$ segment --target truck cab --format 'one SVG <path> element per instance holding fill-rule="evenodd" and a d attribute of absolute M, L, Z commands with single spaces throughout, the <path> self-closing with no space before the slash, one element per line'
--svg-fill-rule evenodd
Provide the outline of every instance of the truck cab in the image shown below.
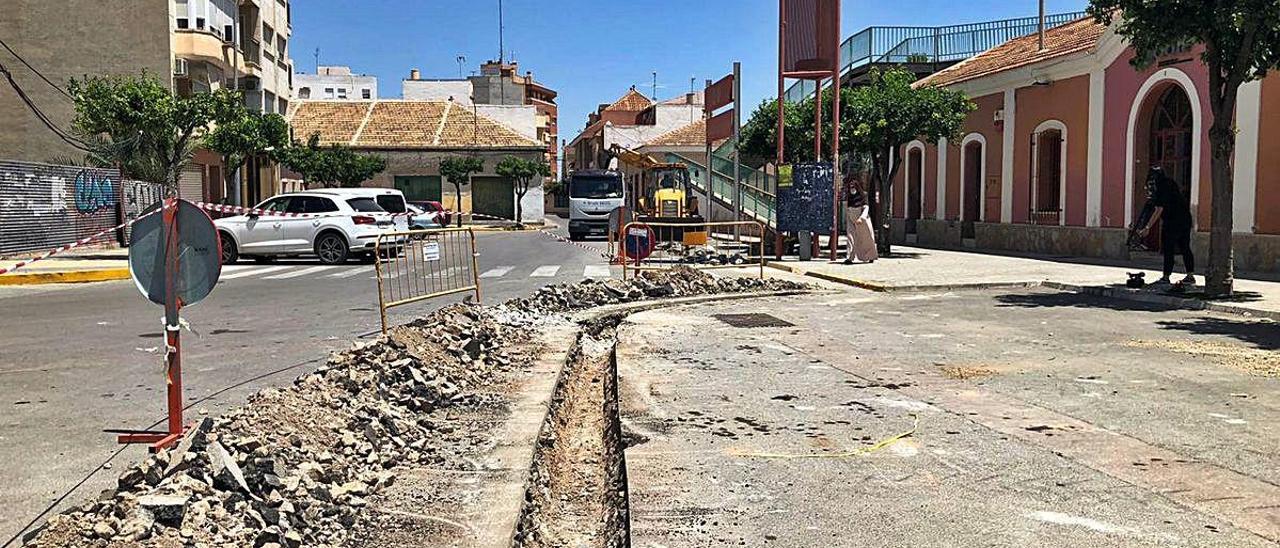
<path fill-rule="evenodd" d="M 625 184 L 622 172 L 611 170 L 581 170 L 573 173 L 569 181 L 569 231 L 570 239 L 576 241 L 591 235 L 604 236 L 608 234 L 610 213 L 615 209 L 625 204 Z"/>

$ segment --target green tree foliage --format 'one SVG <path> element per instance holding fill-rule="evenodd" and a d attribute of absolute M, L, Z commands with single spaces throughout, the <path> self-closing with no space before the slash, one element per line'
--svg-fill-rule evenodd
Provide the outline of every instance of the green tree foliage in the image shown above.
<path fill-rule="evenodd" d="M 483 170 L 483 162 L 480 158 L 471 156 L 452 156 L 441 159 L 440 164 L 440 175 L 455 187 L 456 207 L 460 213 L 462 208 L 462 184 L 468 182 L 472 174 Z M 457 226 L 462 227 L 462 217 L 459 213 L 457 217 Z"/>
<path fill-rule="evenodd" d="M 516 204 L 516 226 L 523 226 L 522 211 L 522 200 L 528 190 L 531 183 L 535 178 L 546 177 L 550 174 L 550 169 L 546 162 L 540 159 L 536 160 L 530 160 L 508 155 L 500 161 L 495 170 L 498 175 L 509 178 L 514 182 L 514 188 Z"/>
<path fill-rule="evenodd" d="M 843 102 L 842 132 L 849 132 L 847 137 L 842 133 L 842 152 L 848 142 L 854 158 L 866 158 L 871 173 L 872 187 L 869 193 L 869 202 L 877 234 L 877 243 L 883 253 L 890 252 L 888 222 L 890 215 L 890 187 L 902 163 L 901 155 L 904 145 L 917 138 L 925 142 L 935 142 L 944 137 L 954 141 L 968 116 L 977 106 L 960 92 L 934 86 L 913 86 L 915 75 L 903 69 L 892 69 L 883 73 L 872 71 L 869 85 L 851 90 Z"/>
<path fill-rule="evenodd" d="M 322 147 L 319 143 L 319 136 L 316 134 L 311 136 L 306 144 L 295 143 L 277 154 L 279 161 L 289 169 L 302 175 L 306 184 L 324 187 L 335 187 L 354 188 L 386 169 L 386 159 L 377 155 L 356 153 L 350 147 L 334 144 Z"/>
<path fill-rule="evenodd" d="M 1088 10 L 1098 21 L 1108 24 L 1119 23 L 1114 27 L 1119 34 L 1127 38 L 1137 52 L 1134 64 L 1139 67 L 1148 67 L 1169 50 L 1185 50 L 1191 44 L 1204 44 L 1202 62 L 1208 67 L 1209 97 L 1213 118 L 1209 131 L 1212 181 L 1209 267 L 1205 289 L 1210 296 L 1230 295 L 1233 284 L 1232 231 L 1233 175 L 1231 163 L 1234 156 L 1236 131 L 1234 120 L 1239 86 L 1246 82 L 1263 78 L 1268 72 L 1280 67 L 1280 3 L 1275 0 L 1225 0 L 1203 1 L 1169 0 L 1091 0 Z"/>
<path fill-rule="evenodd" d="M 220 91 L 215 93 L 219 99 L 219 108 L 214 127 L 204 138 L 205 146 L 222 156 L 225 181 L 228 186 L 235 182 L 237 170 L 251 158 L 266 156 L 278 162 L 290 142 L 288 124 L 281 115 L 253 112 L 245 107 L 242 95 L 238 92 Z"/>
<path fill-rule="evenodd" d="M 74 99 L 75 113 L 72 123 L 72 131 L 101 150 L 90 154 L 90 161 L 118 167 L 126 177 L 163 184 L 171 194 L 176 194 L 179 179 L 200 143 L 202 134 L 215 119 L 224 98 L 208 93 L 201 93 L 188 97 L 177 97 L 160 81 L 144 73 L 139 76 L 96 76 L 70 81 L 69 90 Z"/>

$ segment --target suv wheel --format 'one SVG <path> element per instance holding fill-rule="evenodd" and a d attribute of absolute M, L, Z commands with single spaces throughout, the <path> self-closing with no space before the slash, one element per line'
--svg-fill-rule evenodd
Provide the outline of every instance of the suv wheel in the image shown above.
<path fill-rule="evenodd" d="M 335 233 L 325 233 L 317 241 L 315 245 L 315 252 L 322 264 L 332 265 L 346 263 L 349 253 L 349 248 L 345 240 L 342 236 Z"/>
<path fill-rule="evenodd" d="M 230 235 L 223 233 L 219 233 L 220 245 L 220 257 L 222 264 L 227 265 L 234 264 L 239 258 L 239 254 L 235 242 Z"/>

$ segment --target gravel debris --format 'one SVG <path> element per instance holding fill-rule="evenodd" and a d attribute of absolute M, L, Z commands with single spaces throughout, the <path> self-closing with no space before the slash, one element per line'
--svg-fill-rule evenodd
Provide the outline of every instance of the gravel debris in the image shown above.
<path fill-rule="evenodd" d="M 491 442 L 450 421 L 449 411 L 506 405 L 488 387 L 524 369 L 534 357 L 518 348 L 532 340 L 538 326 L 565 313 L 607 304 L 696 295 L 806 289 L 805 285 L 776 280 L 715 277 L 684 267 L 665 272 L 646 272 L 631 280 L 588 280 L 575 284 L 544 287 L 529 297 L 492 307 L 466 303 L 447 306 L 378 338 L 332 354 L 325 365 L 296 379 L 290 387 L 265 389 L 250 397 L 247 403 L 219 418 L 202 417 L 177 447 L 125 468 L 118 476 L 116 487 L 55 517 L 26 537 L 27 546 L 248 546 L 259 547 L 340 546 L 354 542 L 354 532 L 378 527 L 379 513 L 365 511 L 373 499 L 408 468 L 455 464 L 461 449 Z"/>

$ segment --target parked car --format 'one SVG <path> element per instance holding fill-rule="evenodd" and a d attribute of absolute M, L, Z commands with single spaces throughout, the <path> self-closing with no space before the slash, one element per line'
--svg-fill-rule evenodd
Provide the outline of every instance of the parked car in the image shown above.
<path fill-rule="evenodd" d="M 439 212 L 427 211 L 412 203 L 408 204 L 409 218 L 409 226 L 411 230 L 424 230 L 440 228 L 447 226 Z"/>
<path fill-rule="evenodd" d="M 450 226 L 452 222 L 452 212 L 446 209 L 440 201 L 411 201 L 410 204 L 419 208 L 424 211 L 431 213 L 435 213 L 441 222 L 441 226 Z"/>
<path fill-rule="evenodd" d="M 322 189 L 314 191 L 348 197 L 371 197 L 385 211 L 394 214 L 403 214 L 407 212 L 408 203 L 402 191 L 388 188 L 379 188 L 362 187 L 358 188 L 344 188 Z M 407 229 L 407 220 L 403 224 Z"/>
<path fill-rule="evenodd" d="M 224 264 L 234 263 L 242 256 L 265 262 L 280 257 L 314 255 L 324 264 L 342 264 L 352 256 L 372 257 L 379 234 L 407 230 L 407 216 L 395 217 L 378 204 L 375 196 L 327 190 L 317 190 L 277 195 L 255 207 L 268 212 L 322 214 L 318 216 L 294 217 L 253 214 L 224 218 L 213 221 L 222 241 L 221 257 Z"/>

